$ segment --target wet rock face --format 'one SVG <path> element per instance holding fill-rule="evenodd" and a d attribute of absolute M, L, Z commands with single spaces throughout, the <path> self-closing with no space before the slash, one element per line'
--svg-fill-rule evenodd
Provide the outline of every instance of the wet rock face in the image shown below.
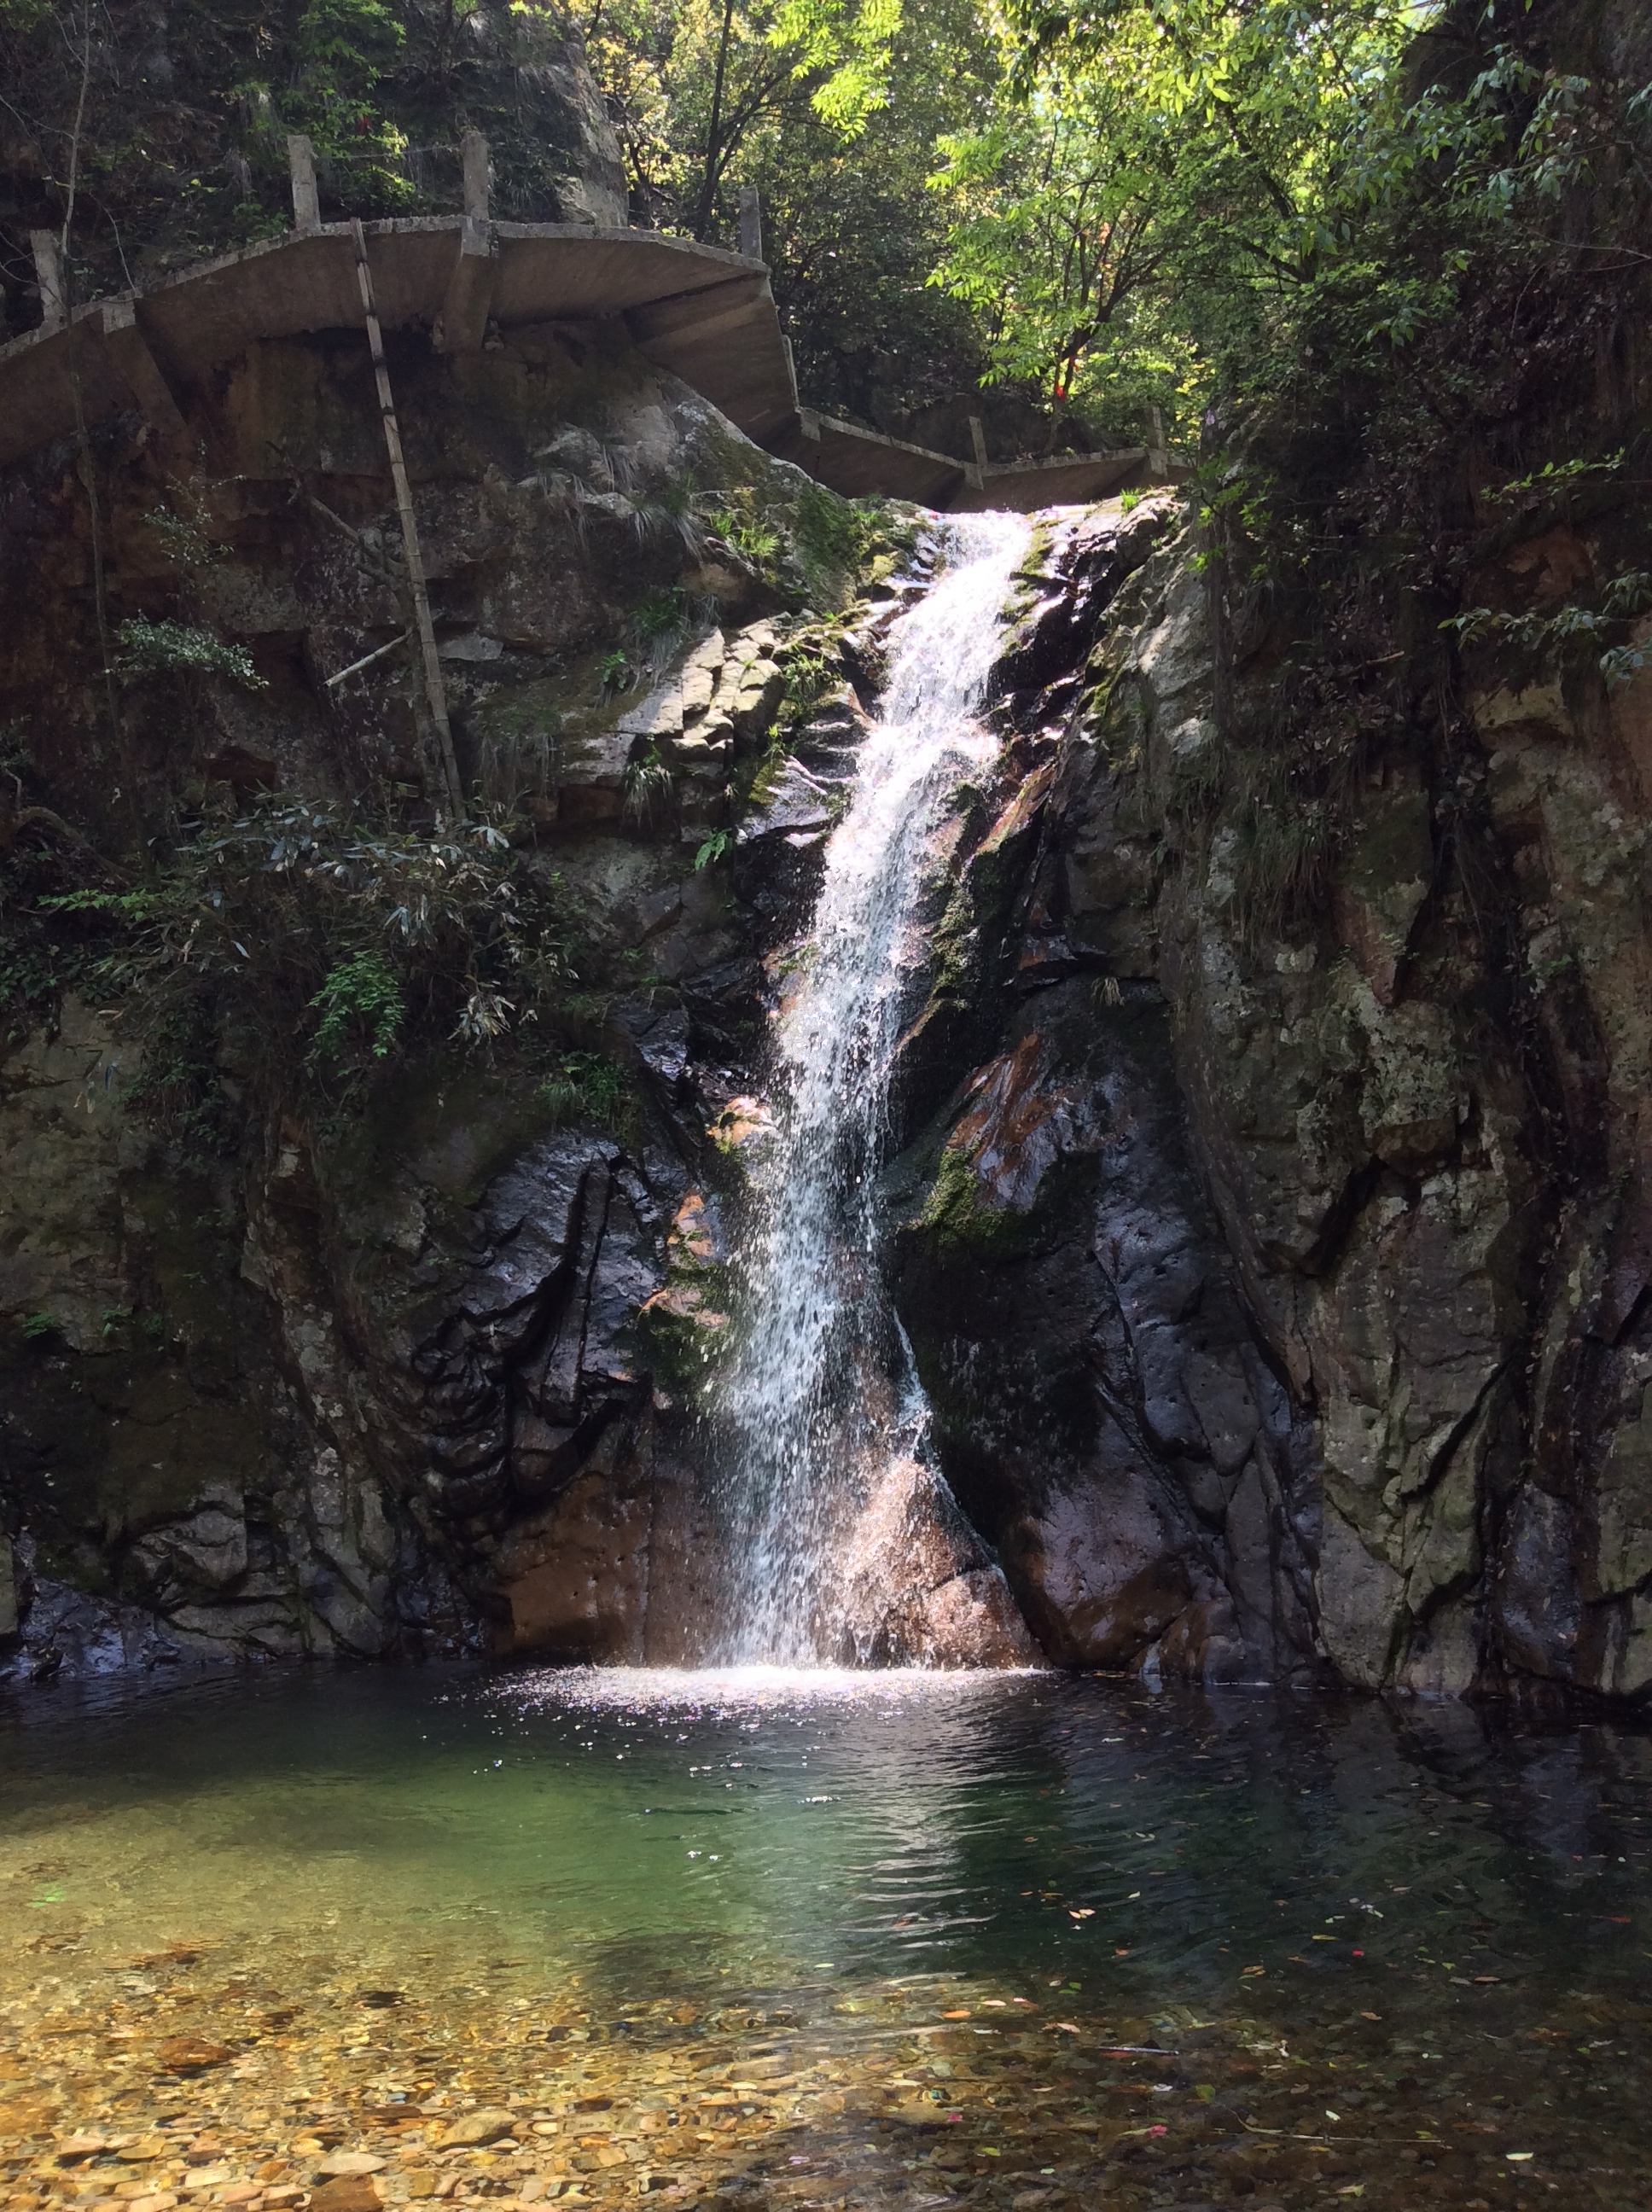
<path fill-rule="evenodd" d="M 144 1050 L 121 1012 L 68 993 L 46 1021 L 16 1020 L 0 1048 L 0 1664 L 29 1673 L 229 1655 L 391 1656 L 494 1646 L 596 1658 L 702 1649 L 710 1608 L 693 1482 L 655 1410 L 684 1410 L 661 1378 L 651 1302 L 681 1298 L 670 1239 L 760 1025 L 757 916 L 726 867 L 695 866 L 768 744 L 800 603 L 841 585 L 811 571 L 764 583 L 735 555 L 659 518 L 663 497 L 736 483 L 785 512 L 802 483 L 608 331 L 525 331 L 456 369 L 410 343 L 396 372 L 449 702 L 467 785 L 523 816 L 526 863 L 616 982 L 582 1018 L 581 1042 L 623 1092 L 623 1126 L 546 1098 L 540 1062 L 436 1049 L 324 1127 L 257 1091 L 244 1037 L 216 1041 L 228 1143 L 198 1166 L 132 1109 Z M 270 671 L 265 688 L 149 686 L 124 702 L 131 769 L 156 817 L 223 790 L 346 800 L 362 788 L 416 790 L 418 746 L 405 672 L 392 655 L 340 688 L 325 680 L 398 629 L 395 544 L 362 357 L 318 343 L 252 349 L 203 395 L 192 428 L 234 472 L 214 483 L 214 556 L 191 570 L 192 613 Z M 83 507 L 61 453 L 17 470 L 0 521 L 10 620 L 0 653 L 0 714 L 53 732 L 36 760 L 58 836 L 120 844 L 118 798 L 76 672 L 93 664 L 63 593 L 84 570 Z M 165 455 L 127 422 L 100 453 L 110 540 L 120 548 L 111 620 L 166 603 L 179 580 L 146 518 L 179 498 Z M 635 766 L 659 763 L 659 805 L 628 805 Z M 640 665 L 619 690 L 602 673 L 616 636 Z M 627 624 L 641 600 L 656 617 L 639 647 Z"/>
<path fill-rule="evenodd" d="M 853 1658 L 1063 1665 L 1216 1681 L 1331 1680 L 1435 1694 L 1563 1683 L 1633 1699 L 1652 1689 L 1652 1235 L 1643 1122 L 1652 1084 L 1652 981 L 1639 907 L 1649 678 L 1582 700 L 1469 669 L 1477 750 L 1442 768 L 1423 732 L 1395 730 L 1352 795 L 1323 898 L 1287 927 L 1256 909 L 1230 726 L 1245 692 L 1218 683 L 1206 592 L 1172 502 L 1060 520 L 1036 541 L 997 692 L 1005 746 L 940 840 L 918 996 L 896 1068 L 886 1267 L 933 1412 L 936 1471 L 901 1460 L 871 1480 L 841 1546 Z M 764 1038 L 805 936 L 821 858 L 874 696 L 890 588 L 856 617 L 829 684 L 771 750 L 789 632 L 745 580 L 705 563 L 696 635 L 623 700 L 601 701 L 586 661 L 635 534 L 580 439 L 542 423 L 552 486 L 480 462 L 449 490 L 422 487 L 464 741 L 480 773 L 522 777 L 546 865 L 578 890 L 596 937 L 636 963 L 603 1030 L 635 1092 L 626 1127 L 562 1126 L 520 1076 L 443 1060 L 345 1139 L 276 1118 L 219 1173 L 188 1176 L 121 1109 L 129 1048 L 105 1011 L 70 998 L 53 1031 L 14 1037 L 0 1066 L 0 1350 L 6 1364 L 0 1654 L 33 1671 L 227 1651 L 389 1654 L 446 1648 L 677 1663 L 714 1649 L 720 1610 L 714 1424 L 701 1418 L 726 1336 L 744 1159 L 768 1127 Z M 330 669 L 394 610 L 323 532 L 296 562 L 263 499 L 241 492 L 267 553 L 213 580 L 250 630 Z M 328 722 L 295 691 L 218 706 L 210 757 L 313 785 L 398 741 L 391 716 L 347 707 Z M 718 451 L 715 422 L 632 363 L 614 371 L 610 398 L 655 478 Z M 1516 605 L 1591 550 L 1515 546 L 1481 595 Z M 651 821 L 627 810 L 628 773 L 645 754 L 671 769 L 670 809 Z M 232 378 L 234 433 L 255 458 L 269 425 Z M 307 362 L 290 384 L 264 363 L 263 406 L 325 385 Z M 519 364 L 477 372 L 511 421 Z M 68 747 L 58 800 L 73 815 L 82 768 Z M 30 677 L 27 622 L 9 645 L 19 683 Z"/>
<path fill-rule="evenodd" d="M 1039 1664 L 1042 1656 L 1017 1610 L 1004 1575 L 932 1466 L 898 1456 L 876 1468 L 842 1546 L 841 1598 L 841 1647 L 835 1656 L 845 1664 L 998 1668 Z"/>
<path fill-rule="evenodd" d="M 1074 977 L 1023 1001 L 1010 1050 L 976 1073 L 936 1158 L 926 1196 L 900 1233 L 896 1277 L 901 1306 L 935 1411 L 938 1449 L 964 1505 L 999 1551 L 1021 1606 L 1051 1656 L 1066 1665 L 1173 1664 L 1213 1679 L 1272 1679 L 1297 1667 L 1309 1575 L 1297 1529 L 1289 1402 L 1255 1340 L 1187 1152 L 1165 1012 L 1144 996 L 1109 1006 L 1090 979 Z"/>
<path fill-rule="evenodd" d="M 1258 947 L 1236 890 L 1234 834 L 1222 819 L 1216 684 L 1205 587 L 1163 504 L 1136 516 L 1130 563 L 1094 524 L 1055 535 L 1007 671 L 1019 684 L 1009 708 L 1044 757 L 1000 804 L 1024 830 L 995 963 L 977 950 L 975 1003 L 999 1008 L 991 1049 L 914 1152 L 898 1267 L 902 1310 L 936 1404 L 943 1459 L 1050 1653 L 1065 1662 L 1208 1679 L 1305 1679 L 1326 1670 L 1365 1686 L 1468 1686 L 1481 1647 L 1463 1633 L 1480 1564 L 1479 1468 L 1491 1440 L 1511 1282 L 1510 1196 L 1459 1134 L 1470 1114 L 1446 1007 L 1404 987 L 1404 959 L 1433 876 L 1428 805 L 1402 768 L 1376 788 L 1318 937 Z M 1201 836 L 1186 829 L 1189 789 L 1218 794 Z M 1076 672 L 1104 686 L 1074 711 Z"/>
<path fill-rule="evenodd" d="M 1636 1698 L 1652 1686 L 1645 1390 L 1647 945 L 1635 884 L 1649 803 L 1641 778 L 1648 678 L 1575 699 L 1471 671 L 1479 752 L 1442 769 L 1426 728 L 1396 733 L 1349 805 L 1326 895 L 1289 929 L 1260 916 L 1247 885 L 1248 830 L 1221 720 L 1245 708 L 1242 680 L 1219 697 L 1206 585 L 1167 516 L 1161 542 L 1114 592 L 1092 526 L 1054 538 L 1006 672 L 1019 735 L 992 805 L 1033 836 L 987 899 L 980 849 L 965 862 L 944 934 L 964 990 L 940 982 L 912 1042 L 948 1037 L 957 1088 L 891 1180 L 904 1216 L 894 1262 L 902 1312 L 936 1404 L 943 1462 L 1052 1656 L 1208 1678 L 1333 1674 L 1361 1687 L 1497 1692 L 1534 1678 Z M 1610 549 L 1544 542 L 1511 550 L 1475 590 L 1492 605 L 1542 605 Z M 1100 688 L 1074 713 L 1073 670 Z"/>

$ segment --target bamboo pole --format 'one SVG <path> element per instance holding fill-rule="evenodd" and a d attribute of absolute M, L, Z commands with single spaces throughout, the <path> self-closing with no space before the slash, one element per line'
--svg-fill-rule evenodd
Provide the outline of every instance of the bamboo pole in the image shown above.
<path fill-rule="evenodd" d="M 463 818 L 464 807 L 430 605 L 398 420 L 390 384 L 361 222 L 351 219 L 358 281 L 397 503 L 421 653 L 427 701 L 437 735 L 447 809 L 455 823 Z"/>
<path fill-rule="evenodd" d="M 405 631 L 388 643 L 371 651 L 325 680 L 328 688 L 335 688 L 390 653 L 398 650 L 409 641 L 409 634 Z"/>

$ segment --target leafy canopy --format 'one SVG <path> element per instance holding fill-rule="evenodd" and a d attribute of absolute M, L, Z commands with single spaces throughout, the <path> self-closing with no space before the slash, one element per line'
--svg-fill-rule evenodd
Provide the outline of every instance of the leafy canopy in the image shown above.
<path fill-rule="evenodd" d="M 1005 96 L 986 129 L 949 136 L 931 182 L 953 216 L 936 283 L 969 302 L 986 325 L 992 374 L 1031 379 L 1057 409 L 1081 398 L 1117 417 L 1155 405 L 1187 425 L 1221 361 L 1256 344 L 1345 245 L 1345 215 L 1374 136 L 1388 140 L 1403 105 L 1400 64 L 1419 25 L 1418 9 L 1399 0 L 1337 0 L 1317 8 L 1285 0 L 1244 7 L 1219 0 L 1109 0 L 1085 9 L 1052 8 L 1046 0 L 1009 0 L 996 24 Z"/>

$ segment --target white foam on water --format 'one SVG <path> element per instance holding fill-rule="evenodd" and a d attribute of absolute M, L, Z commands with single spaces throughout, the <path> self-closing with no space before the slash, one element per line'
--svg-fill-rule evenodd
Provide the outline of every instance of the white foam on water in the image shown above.
<path fill-rule="evenodd" d="M 512 1676 L 498 1693 L 527 1709 L 549 1705 L 589 1710 L 683 1711 L 716 1714 L 790 1711 L 806 1706 L 905 1704 L 973 1696 L 1041 1673 L 1039 1669 L 853 1668 L 756 1663 L 745 1665 L 689 1668 L 585 1666 L 543 1669 Z"/>

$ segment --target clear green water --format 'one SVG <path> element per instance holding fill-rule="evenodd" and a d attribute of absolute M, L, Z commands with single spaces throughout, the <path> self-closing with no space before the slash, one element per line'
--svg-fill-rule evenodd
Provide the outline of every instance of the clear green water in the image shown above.
<path fill-rule="evenodd" d="M 841 2203 L 1643 2205 L 1652 2199 L 1647 1820 L 1652 1814 L 1652 1736 L 1621 1723 L 1539 1730 L 1466 1709 L 1238 1692 L 1162 1696 L 1057 1676 L 693 1680 L 428 1670 L 240 1675 L 127 1698 L 49 1693 L 13 1711 L 0 1733 L 0 2138 L 21 2202 L 220 2201 L 237 2187 L 309 2188 L 320 2152 L 295 2148 L 305 2112 L 331 2110 L 333 2135 L 384 2153 L 372 2188 L 391 2202 L 458 2173 L 456 2197 Z M 441 2155 L 431 2144 L 467 2097 L 518 2114 L 519 2149 Z M 52 2146 L 68 2132 L 160 2128 L 164 2152 L 135 2166 L 115 2151 L 66 2167 Z M 192 2135 L 229 2147 L 199 2191 L 172 2154 Z M 374 2118 L 403 2100 L 417 2131 L 379 2145 Z M 161 2063 L 180 2033 L 221 2053 L 198 2069 Z M 600 2100 L 606 2141 L 580 2147 L 580 2096 Z M 783 2087 L 730 2091 L 744 2065 Z"/>

